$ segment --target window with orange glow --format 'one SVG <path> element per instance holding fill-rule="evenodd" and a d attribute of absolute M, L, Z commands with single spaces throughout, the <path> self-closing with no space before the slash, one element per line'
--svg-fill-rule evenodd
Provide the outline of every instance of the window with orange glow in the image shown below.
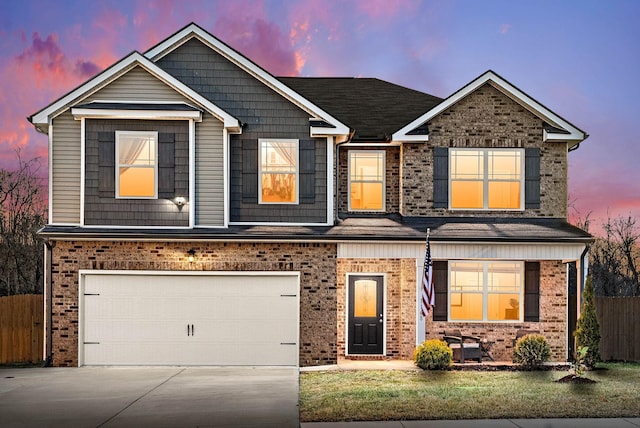
<path fill-rule="evenodd" d="M 487 321 L 491 322 L 510 321 L 521 321 L 521 307 L 523 287 L 523 263 L 515 261 L 493 262 L 485 261 L 473 262 L 462 261 L 450 263 L 449 321 Z"/>
<path fill-rule="evenodd" d="M 522 149 L 450 149 L 450 200 L 452 209 L 476 209 L 509 210 L 521 209 L 523 205 L 523 191 L 524 181 L 523 166 L 524 158 Z"/>
<path fill-rule="evenodd" d="M 298 140 L 259 140 L 259 153 L 260 164 L 259 169 L 260 203 L 297 203 L 298 199 Z"/>
<path fill-rule="evenodd" d="M 142 198 L 151 199 L 157 197 L 157 132 L 125 131 L 116 131 L 116 158 L 118 163 L 116 176 L 117 188 L 117 198 Z"/>
<path fill-rule="evenodd" d="M 384 151 L 349 151 L 349 209 L 353 211 L 384 211 L 385 207 L 385 155 Z"/>

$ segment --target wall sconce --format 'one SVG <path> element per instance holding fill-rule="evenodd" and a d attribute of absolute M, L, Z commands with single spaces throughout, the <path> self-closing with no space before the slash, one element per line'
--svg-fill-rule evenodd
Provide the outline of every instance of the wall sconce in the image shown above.
<path fill-rule="evenodd" d="M 195 249 L 192 248 L 187 251 L 188 256 L 188 260 L 191 264 L 194 260 L 195 252 Z"/>
<path fill-rule="evenodd" d="M 180 211 L 186 203 L 186 199 L 184 197 L 180 196 L 173 198 L 174 205 L 175 204 L 178 208 Z"/>

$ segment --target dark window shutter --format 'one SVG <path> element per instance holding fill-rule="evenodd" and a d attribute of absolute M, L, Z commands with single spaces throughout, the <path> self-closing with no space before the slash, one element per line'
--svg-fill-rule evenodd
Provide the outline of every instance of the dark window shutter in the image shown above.
<path fill-rule="evenodd" d="M 540 148 L 525 148 L 525 208 L 534 209 L 540 209 Z"/>
<path fill-rule="evenodd" d="M 434 157 L 433 178 L 433 204 L 434 208 L 448 208 L 448 189 L 449 175 L 448 148 L 444 147 L 435 147 L 433 150 Z"/>
<path fill-rule="evenodd" d="M 115 198 L 115 132 L 98 132 L 98 193 L 100 197 Z"/>
<path fill-rule="evenodd" d="M 299 202 L 302 204 L 311 204 L 315 202 L 315 187 L 316 183 L 315 176 L 315 140 L 301 140 L 299 144 Z"/>
<path fill-rule="evenodd" d="M 158 133 L 158 197 L 163 198 L 172 198 L 175 193 L 175 134 L 171 133 Z"/>
<path fill-rule="evenodd" d="M 242 203 L 257 203 L 258 199 L 258 149 L 257 140 L 253 139 L 254 140 L 242 140 Z"/>
<path fill-rule="evenodd" d="M 433 321 L 448 321 L 448 265 L 447 261 L 433 261 L 433 280 L 435 295 L 435 305 L 433 309 Z"/>
<path fill-rule="evenodd" d="M 524 322 L 539 322 L 539 299 L 540 277 L 540 262 L 525 262 L 524 293 Z"/>

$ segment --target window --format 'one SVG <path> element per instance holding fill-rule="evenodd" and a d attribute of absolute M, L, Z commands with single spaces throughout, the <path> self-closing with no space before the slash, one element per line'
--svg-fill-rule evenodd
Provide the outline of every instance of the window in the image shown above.
<path fill-rule="evenodd" d="M 513 210 L 522 209 L 524 192 L 524 177 L 523 173 L 524 153 L 523 149 L 451 149 L 450 154 L 450 204 L 452 209 L 486 209 Z"/>
<path fill-rule="evenodd" d="M 259 203 L 298 203 L 298 140 L 259 140 Z"/>
<path fill-rule="evenodd" d="M 449 321 L 520 321 L 522 312 L 521 308 L 523 285 L 523 263 L 514 261 L 494 262 L 485 261 L 475 262 L 450 262 L 450 272 Z"/>
<path fill-rule="evenodd" d="M 385 207 L 385 151 L 349 151 L 349 210 L 354 211 L 384 211 Z"/>
<path fill-rule="evenodd" d="M 117 161 L 116 180 L 117 198 L 143 198 L 150 199 L 157 198 L 157 148 L 158 136 L 157 132 L 123 131 L 116 131 L 116 157 Z"/>

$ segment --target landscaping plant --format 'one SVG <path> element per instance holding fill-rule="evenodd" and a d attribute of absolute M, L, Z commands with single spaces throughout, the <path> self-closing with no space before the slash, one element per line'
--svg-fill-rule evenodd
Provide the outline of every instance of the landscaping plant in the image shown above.
<path fill-rule="evenodd" d="M 452 363 L 453 353 L 452 349 L 444 341 L 437 339 L 432 339 L 424 342 L 415 349 L 413 358 L 416 365 L 424 370 L 445 370 L 451 367 Z"/>
<path fill-rule="evenodd" d="M 600 339 L 599 324 L 597 319 L 594 298 L 594 293 L 590 275 L 586 281 L 584 290 L 580 316 L 577 322 L 577 327 L 574 335 L 576 339 L 576 349 L 587 347 L 582 363 L 588 368 L 595 368 L 596 364 L 600 361 L 600 356 L 599 347 Z"/>
<path fill-rule="evenodd" d="M 548 360 L 551 354 L 550 348 L 544 336 L 537 334 L 528 334 L 519 339 L 516 344 L 513 356 L 513 360 L 514 362 L 523 366 L 528 369 L 533 369 L 538 367 Z"/>

